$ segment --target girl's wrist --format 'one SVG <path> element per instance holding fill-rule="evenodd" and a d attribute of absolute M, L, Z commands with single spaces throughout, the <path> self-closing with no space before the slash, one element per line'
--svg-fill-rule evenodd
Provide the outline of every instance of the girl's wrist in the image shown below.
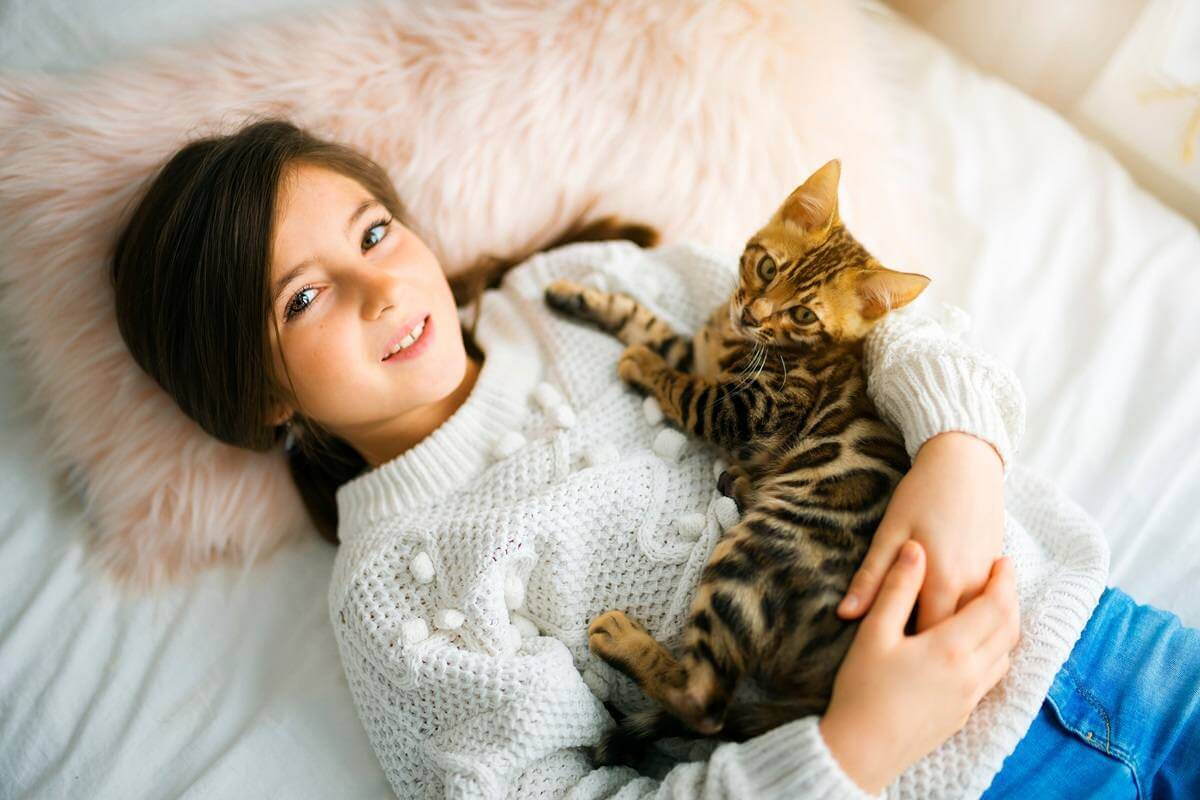
<path fill-rule="evenodd" d="M 847 777 L 866 793 L 878 795 L 903 769 L 897 770 L 887 764 L 888 759 L 883 749 L 870 735 L 871 730 L 849 724 L 841 717 L 826 712 L 817 725 L 828 750 Z"/>
<path fill-rule="evenodd" d="M 916 452 L 916 459 L 931 459 L 945 456 L 957 460 L 964 459 L 978 462 L 982 465 L 994 464 L 999 476 L 1003 477 L 1004 463 L 999 451 L 992 443 L 971 433 L 960 431 L 945 431 L 928 438 Z"/>

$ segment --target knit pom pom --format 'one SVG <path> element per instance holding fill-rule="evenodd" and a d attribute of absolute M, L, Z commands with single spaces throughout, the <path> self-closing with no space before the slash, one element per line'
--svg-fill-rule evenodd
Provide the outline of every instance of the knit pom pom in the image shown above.
<path fill-rule="evenodd" d="M 460 628 L 465 620 L 465 615 L 457 609 L 445 608 L 436 611 L 434 617 L 434 623 L 435 627 L 445 630 L 452 630 Z"/>
<path fill-rule="evenodd" d="M 697 540 L 703 532 L 705 527 L 706 519 L 704 515 L 700 513 L 693 513 L 678 517 L 674 520 L 676 528 L 680 535 L 684 538 L 693 541 Z"/>
<path fill-rule="evenodd" d="M 518 432 L 514 431 L 508 431 L 501 436 L 494 447 L 492 453 L 496 458 L 501 459 L 506 458 L 516 452 L 526 444 L 526 440 L 524 436 Z"/>
<path fill-rule="evenodd" d="M 741 518 L 736 503 L 732 498 L 726 496 L 722 496 L 713 500 L 712 509 L 722 530 L 727 530 L 737 524 Z"/>
<path fill-rule="evenodd" d="M 654 451 L 665 460 L 674 461 L 678 460 L 687 444 L 687 438 L 679 431 L 669 428 L 665 428 L 658 433 L 653 444 Z"/>
<path fill-rule="evenodd" d="M 429 630 L 425 621 L 420 618 L 412 618 L 402 621 L 400 628 L 400 635 L 403 642 L 410 645 L 425 640 L 429 635 Z"/>
<path fill-rule="evenodd" d="M 560 392 L 551 384 L 547 382 L 542 382 L 535 388 L 534 395 L 536 401 L 547 413 L 553 408 L 564 403 L 564 399 Z"/>
<path fill-rule="evenodd" d="M 664 415 L 661 406 L 656 398 L 652 396 L 647 396 L 643 401 L 643 411 L 646 421 L 651 425 L 657 425 L 663 421 Z"/>
<path fill-rule="evenodd" d="M 514 612 L 511 616 L 511 623 L 516 626 L 522 638 L 528 638 L 540 635 L 540 631 L 532 620 L 525 616 Z"/>
<path fill-rule="evenodd" d="M 523 606 L 525 594 L 525 587 L 519 576 L 514 572 L 509 572 L 505 578 L 504 592 L 506 605 L 510 610 L 520 608 Z"/>
<path fill-rule="evenodd" d="M 503 643 L 504 651 L 510 654 L 516 652 L 520 647 L 522 639 L 521 632 L 515 624 L 510 623 L 502 629 Z"/>
<path fill-rule="evenodd" d="M 433 580 L 435 572 L 432 560 L 428 553 L 421 551 L 412 558 L 409 563 L 409 568 L 415 579 L 420 583 L 428 583 Z"/>
<path fill-rule="evenodd" d="M 571 407 L 565 403 L 561 403 L 552 407 L 549 412 L 551 418 L 555 425 L 561 428 L 571 428 L 576 422 L 576 417 L 575 413 Z"/>

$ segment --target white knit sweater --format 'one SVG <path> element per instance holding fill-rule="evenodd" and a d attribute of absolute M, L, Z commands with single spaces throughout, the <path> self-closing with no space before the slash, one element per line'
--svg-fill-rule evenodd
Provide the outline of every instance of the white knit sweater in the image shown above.
<path fill-rule="evenodd" d="M 418 446 L 342 486 L 337 493 L 340 545 L 329 595 L 331 618 L 356 708 L 398 797 L 677 797 L 730 798 L 865 797 L 832 759 L 813 717 L 796 720 L 742 744 L 665 742 L 649 777 L 624 767 L 592 768 L 583 749 L 614 723 L 600 699 L 627 711 L 648 703 L 634 683 L 588 652 L 585 629 L 605 609 L 623 609 L 671 648 L 676 647 L 700 573 L 736 508 L 715 489 L 716 448 L 667 428 L 656 408 L 617 380 L 615 365 L 623 346 L 598 330 L 564 319 L 543 306 L 543 287 L 563 276 L 636 295 L 680 330 L 694 331 L 734 287 L 736 260 L 687 243 L 642 250 L 627 242 L 578 243 L 530 258 L 484 297 L 477 335 L 486 356 L 475 386 L 461 408 Z M 978 797 L 1027 730 L 1107 582 L 1108 550 L 1096 523 L 1048 483 L 1011 463 L 1024 425 L 1023 395 L 1011 371 L 923 315 L 906 309 L 889 315 L 871 334 L 865 350 L 868 390 L 883 416 L 902 430 L 910 456 L 931 436 L 950 429 L 970 432 L 994 444 L 1005 460 L 1006 552 L 1014 559 L 1022 616 L 1021 640 L 1006 678 L 983 699 L 962 730 L 888 786 L 887 796 L 909 798 Z M 757 690 L 747 678 L 737 697 L 752 697 Z"/>

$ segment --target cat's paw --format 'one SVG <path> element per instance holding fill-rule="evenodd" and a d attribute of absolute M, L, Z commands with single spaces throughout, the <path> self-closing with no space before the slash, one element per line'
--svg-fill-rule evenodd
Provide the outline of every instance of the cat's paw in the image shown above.
<path fill-rule="evenodd" d="M 649 635 L 643 626 L 627 617 L 623 611 L 610 610 L 595 618 L 588 627 L 589 641 L 589 649 L 602 657 L 616 654 L 624 642 L 631 637 Z"/>
<path fill-rule="evenodd" d="M 733 499 L 738 508 L 739 512 L 744 513 L 753 502 L 753 489 L 748 475 L 745 470 L 736 465 L 731 465 L 722 472 L 718 479 L 718 490 L 724 495 Z"/>
<path fill-rule="evenodd" d="M 560 279 L 552 282 L 544 289 L 544 299 L 547 305 L 556 310 L 573 317 L 584 319 L 591 319 L 587 296 L 587 292 L 596 292 L 596 289 L 565 279 Z"/>
<path fill-rule="evenodd" d="M 636 344 L 627 347 L 622 354 L 618 363 L 618 375 L 624 381 L 633 386 L 647 391 L 651 389 L 651 379 L 654 374 L 665 366 L 663 358 L 644 344 Z"/>
<path fill-rule="evenodd" d="M 588 627 L 588 640 L 589 650 L 615 668 L 625 673 L 635 680 L 641 681 L 641 671 L 644 667 L 637 654 L 648 652 L 647 646 L 655 646 L 656 642 L 645 627 L 626 616 L 622 611 L 610 610 L 595 618 Z"/>

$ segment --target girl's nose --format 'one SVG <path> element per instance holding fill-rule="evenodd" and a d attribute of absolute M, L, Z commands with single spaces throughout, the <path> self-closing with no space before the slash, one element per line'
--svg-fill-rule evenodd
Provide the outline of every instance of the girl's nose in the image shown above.
<path fill-rule="evenodd" d="M 399 293 L 399 282 L 393 273 L 376 265 L 370 265 L 359 270 L 359 284 L 362 300 L 362 316 L 369 320 L 377 318 L 385 309 L 396 305 Z"/>

